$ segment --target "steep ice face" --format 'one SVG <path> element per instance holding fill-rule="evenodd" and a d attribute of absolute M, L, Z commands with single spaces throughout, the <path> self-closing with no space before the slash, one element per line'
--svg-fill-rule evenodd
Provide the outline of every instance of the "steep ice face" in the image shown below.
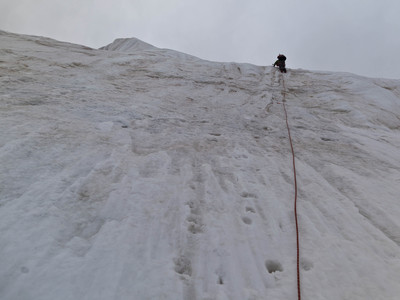
<path fill-rule="evenodd" d="M 397 299 L 400 292 L 398 277 L 400 273 L 400 229 L 398 197 L 400 193 L 400 81 L 373 79 L 342 73 L 289 70 L 284 76 L 273 68 L 245 64 L 209 62 L 170 50 L 162 50 L 132 39 L 121 40 L 108 48 L 116 51 L 97 50 L 44 38 L 0 32 L 0 256 L 0 299 L 7 299 L 235 299 L 296 299 L 296 246 L 293 212 L 293 172 L 282 103 L 285 94 L 296 158 L 299 192 L 300 257 L 303 299 Z"/>

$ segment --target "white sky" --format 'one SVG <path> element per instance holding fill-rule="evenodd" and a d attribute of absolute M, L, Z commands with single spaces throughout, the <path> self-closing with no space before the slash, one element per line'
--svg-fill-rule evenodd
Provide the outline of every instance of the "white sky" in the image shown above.
<path fill-rule="evenodd" d="M 258 65 L 272 65 L 278 53 L 283 53 L 288 57 L 287 64 L 288 68 L 299 68 L 315 70 L 344 71 L 372 77 L 400 78 L 400 0 L 204 0 L 8 0 L 0 0 L 0 29 L 16 33 L 40 35 L 96 48 L 109 44 L 117 37 L 135 37 L 161 48 L 169 48 L 197 56 L 207 60 L 246 62 Z"/>

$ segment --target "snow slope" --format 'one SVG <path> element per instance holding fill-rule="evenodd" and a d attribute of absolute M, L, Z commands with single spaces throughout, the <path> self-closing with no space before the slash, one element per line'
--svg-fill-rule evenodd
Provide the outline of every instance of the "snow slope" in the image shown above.
<path fill-rule="evenodd" d="M 296 246 L 293 210 L 294 193 L 292 163 L 282 104 L 283 79 L 286 87 L 286 101 L 296 156 L 299 191 L 298 209 L 300 229 L 301 287 L 303 299 L 391 300 L 400 299 L 400 209 L 398 202 L 400 191 L 400 81 L 366 78 L 344 73 L 291 70 L 283 76 L 273 68 L 244 64 L 208 62 L 182 53 L 145 46 L 136 40 L 120 40 L 103 51 L 44 38 L 13 34 L 0 31 L 0 300 L 132 299 L 211 300 L 297 299 L 296 278 Z"/>

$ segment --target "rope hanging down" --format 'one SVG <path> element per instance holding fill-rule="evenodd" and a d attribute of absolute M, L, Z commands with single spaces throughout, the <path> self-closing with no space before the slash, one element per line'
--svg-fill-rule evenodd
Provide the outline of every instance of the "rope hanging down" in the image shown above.
<path fill-rule="evenodd" d="M 297 252 L 297 284 L 298 296 L 298 300 L 301 300 L 300 279 L 300 264 L 299 259 L 300 255 L 299 244 L 299 231 L 297 211 L 297 179 L 296 175 L 295 154 L 291 136 L 290 128 L 288 120 L 288 116 L 286 106 L 285 104 L 286 100 L 286 92 L 285 83 L 283 75 L 281 75 L 282 81 L 282 85 L 283 89 L 282 94 L 283 97 L 282 104 L 284 110 L 289 140 L 292 154 L 293 169 L 294 177 L 294 187 L 295 191 L 294 204 L 294 210 L 296 229 Z"/>

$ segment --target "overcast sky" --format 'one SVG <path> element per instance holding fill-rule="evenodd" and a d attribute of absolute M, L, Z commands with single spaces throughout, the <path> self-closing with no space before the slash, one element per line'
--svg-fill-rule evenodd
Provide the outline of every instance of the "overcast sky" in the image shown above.
<path fill-rule="evenodd" d="M 121 37 L 135 37 L 160 48 L 168 48 L 194 55 L 207 60 L 245 62 L 261 65 L 272 65 L 278 53 L 283 53 L 288 57 L 287 64 L 288 68 L 299 68 L 313 70 L 342 71 L 354 73 L 371 77 L 400 78 L 400 0 L 203 0 L 0 0 L 0 29 L 11 32 L 44 36 L 97 48 L 104 46 Z"/>

